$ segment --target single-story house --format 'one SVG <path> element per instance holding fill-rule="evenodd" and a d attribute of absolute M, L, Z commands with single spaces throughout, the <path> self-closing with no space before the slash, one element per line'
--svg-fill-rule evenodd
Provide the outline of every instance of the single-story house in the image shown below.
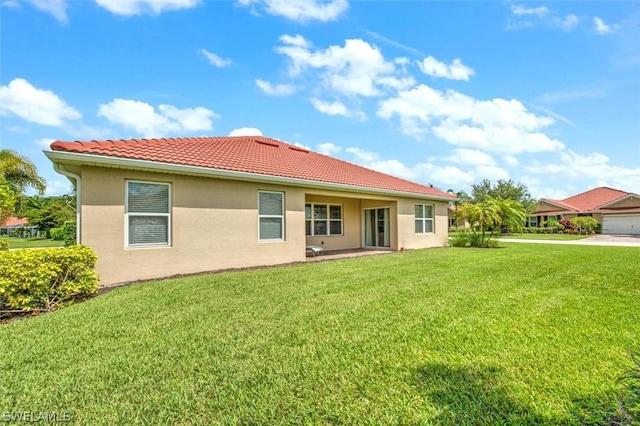
<path fill-rule="evenodd" d="M 33 236 L 36 234 L 37 228 L 36 226 L 28 226 L 28 218 L 8 217 L 0 226 L 0 235 L 15 236 L 21 236 L 25 234 L 25 229 L 29 235 Z"/>
<path fill-rule="evenodd" d="M 570 220 L 578 216 L 593 216 L 602 226 L 602 234 L 640 234 L 640 195 L 633 193 L 607 187 L 600 187 L 560 200 L 542 198 L 539 202 L 535 211 L 529 216 L 527 225 L 531 227 L 542 226 L 549 219 L 566 219 Z"/>
<path fill-rule="evenodd" d="M 439 190 L 378 172 L 271 138 L 252 137 L 212 137 L 71 142 L 55 141 L 45 153 L 57 171 L 76 183 L 78 212 L 78 241 L 93 248 L 98 256 L 97 270 L 101 276 L 101 285 L 216 270 L 280 264 L 304 261 L 309 246 L 322 247 L 325 251 L 367 248 L 397 250 L 447 246 L 447 205 L 455 196 Z"/>

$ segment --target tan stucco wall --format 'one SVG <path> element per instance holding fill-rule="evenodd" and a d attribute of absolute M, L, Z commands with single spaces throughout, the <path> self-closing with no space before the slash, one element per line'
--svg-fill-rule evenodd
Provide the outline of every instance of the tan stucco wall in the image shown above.
<path fill-rule="evenodd" d="M 640 198 L 632 197 L 634 198 L 629 198 L 620 202 L 609 205 L 607 208 L 625 208 L 636 207 L 640 207 Z"/>
<path fill-rule="evenodd" d="M 339 236 L 320 236 L 306 237 L 307 244 L 320 246 L 327 250 L 355 249 L 361 247 L 362 233 L 361 235 L 360 199 L 324 195 L 308 194 L 306 197 L 306 203 L 315 203 L 338 204 L 343 206 L 343 235 Z"/>
<path fill-rule="evenodd" d="M 82 214 L 81 225 L 82 243 L 93 248 L 98 254 L 97 270 L 103 286 L 117 283 L 224 269 L 280 264 L 306 260 L 305 244 L 321 245 L 326 251 L 359 248 L 363 246 L 363 210 L 371 208 L 390 208 L 390 241 L 392 250 L 447 246 L 447 203 L 337 191 L 311 190 L 297 187 L 118 169 L 84 166 L 81 171 L 82 183 Z M 171 247 L 125 248 L 125 180 L 135 180 L 170 183 L 172 200 Z M 285 192 L 285 242 L 258 242 L 257 198 L 259 189 Z M 313 202 L 343 205 L 343 236 L 305 237 L 304 204 Z M 435 234 L 416 235 L 414 231 L 415 203 L 433 204 L 435 208 Z"/>
<path fill-rule="evenodd" d="M 400 199 L 398 202 L 398 249 L 413 249 L 433 247 L 443 247 L 448 245 L 448 203 L 444 202 L 432 202 L 422 200 Z M 434 234 L 415 234 L 415 204 L 433 204 L 435 208 Z"/>
<path fill-rule="evenodd" d="M 545 212 L 556 212 L 566 210 L 561 207 L 542 201 L 543 202 L 539 202 L 534 213 L 532 214 L 539 215 L 545 215 Z M 555 214 L 557 213 L 551 213 L 553 214 L 551 215 Z"/>
<path fill-rule="evenodd" d="M 91 247 L 97 252 L 99 260 L 96 268 L 101 277 L 101 286 L 134 280 L 155 278 L 214 270 L 286 263 L 305 260 L 304 215 L 305 194 L 302 189 L 236 181 L 91 167 L 84 167 L 82 171 L 82 243 Z M 142 248 L 125 248 L 124 207 L 125 179 L 172 183 L 172 247 Z M 258 242 L 257 194 L 258 190 L 273 190 L 285 192 L 285 242 Z"/>

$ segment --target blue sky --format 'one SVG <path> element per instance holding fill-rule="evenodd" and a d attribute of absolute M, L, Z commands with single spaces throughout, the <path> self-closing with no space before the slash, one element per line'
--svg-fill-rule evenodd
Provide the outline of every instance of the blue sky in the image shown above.
<path fill-rule="evenodd" d="M 70 184 L 54 171 L 42 152 L 52 140 L 77 140 L 263 134 L 394 175 L 444 189 L 465 190 L 484 179 L 508 178 L 525 183 L 535 197 L 562 198 L 602 185 L 640 193 L 640 3 L 632 1 L 555 2 L 446 1 L 250 0 L 224 1 L 191 0 L 0 0 L 1 37 L 0 66 L 0 145 L 31 157 L 47 180 L 49 194 L 67 193 Z"/>

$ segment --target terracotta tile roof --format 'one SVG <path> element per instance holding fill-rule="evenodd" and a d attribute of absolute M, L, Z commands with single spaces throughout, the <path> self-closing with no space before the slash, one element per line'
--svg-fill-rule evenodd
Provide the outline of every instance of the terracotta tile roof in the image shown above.
<path fill-rule="evenodd" d="M 556 200 L 543 198 L 541 201 L 547 201 L 567 208 L 579 212 L 587 212 L 599 210 L 601 207 L 630 195 L 637 195 L 632 193 L 608 187 L 598 187 L 567 198 L 562 200 Z"/>
<path fill-rule="evenodd" d="M 0 225 L 0 227 L 10 227 L 23 226 L 28 224 L 28 219 L 25 218 L 9 217 L 5 222 Z"/>
<path fill-rule="evenodd" d="M 57 141 L 51 144 L 51 150 L 149 161 L 259 174 L 273 176 L 348 185 L 385 190 L 408 192 L 419 194 L 455 198 L 455 196 L 428 186 L 422 185 L 375 171 L 270 138 L 253 136 L 241 136 L 239 137 L 213 137 L 144 139 L 71 142 Z"/>

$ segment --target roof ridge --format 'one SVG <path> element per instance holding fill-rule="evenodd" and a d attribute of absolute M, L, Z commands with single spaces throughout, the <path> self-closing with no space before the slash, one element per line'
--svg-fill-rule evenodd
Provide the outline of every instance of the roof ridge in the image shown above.
<path fill-rule="evenodd" d="M 568 200 L 568 199 L 577 197 L 587 193 L 602 189 L 606 189 L 622 193 L 628 194 L 629 193 L 618 189 L 607 186 L 602 186 L 598 187 L 592 188 L 571 196 L 564 199 L 562 200 Z"/>
<path fill-rule="evenodd" d="M 246 136 L 189 137 L 177 138 L 150 138 L 70 142 L 56 141 L 51 144 L 52 151 L 63 151 L 87 155 L 101 155 L 109 157 L 173 164 L 252 173 L 321 182 L 350 185 L 356 187 L 403 191 L 418 194 L 456 198 L 454 196 L 432 186 L 412 181 L 345 160 L 327 155 L 316 151 L 274 138 L 257 136 Z M 261 145 L 271 145 L 287 149 L 265 151 Z M 306 158 L 301 157 L 301 153 L 296 151 L 303 151 L 307 154 Z"/>

